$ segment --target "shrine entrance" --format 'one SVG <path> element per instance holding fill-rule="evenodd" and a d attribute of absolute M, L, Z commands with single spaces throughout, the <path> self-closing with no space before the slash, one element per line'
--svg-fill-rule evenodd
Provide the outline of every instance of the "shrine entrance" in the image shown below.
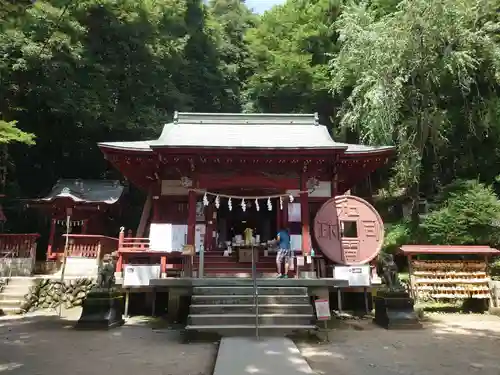
<path fill-rule="evenodd" d="M 277 200 L 272 198 L 270 207 L 265 199 L 256 200 L 252 199 L 245 200 L 245 208 L 243 209 L 241 200 L 231 202 L 231 209 L 229 206 L 229 200 L 222 198 L 220 204 L 217 216 L 218 247 L 225 249 L 228 241 L 233 243 L 239 239 L 244 237 L 244 233 L 247 228 L 251 229 L 257 244 L 264 243 L 274 238 L 278 230 L 277 225 Z M 254 191 L 250 194 L 245 192 L 247 196 L 256 196 L 263 193 L 261 191 Z"/>

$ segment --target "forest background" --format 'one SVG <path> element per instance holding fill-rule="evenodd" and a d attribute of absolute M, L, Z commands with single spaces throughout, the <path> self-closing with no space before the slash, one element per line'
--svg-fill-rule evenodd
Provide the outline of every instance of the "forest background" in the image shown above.
<path fill-rule="evenodd" d="M 43 231 L 43 223 L 23 208 L 22 199 L 43 196 L 59 178 L 122 178 L 104 159 L 96 142 L 138 140 L 158 137 L 163 124 L 171 119 L 174 111 L 318 113 L 336 140 L 377 145 L 395 145 L 398 151 L 390 169 L 378 171 L 353 192 L 373 198 L 387 225 L 385 251 L 395 251 L 402 243 L 466 244 L 500 245 L 499 159 L 500 155 L 500 4 L 490 0 L 382 0 L 360 1 L 326 0 L 289 0 L 261 15 L 252 13 L 242 0 L 51 0 L 25 1 L 0 0 L 0 140 L 6 151 L 3 162 L 7 166 L 6 199 L 7 231 Z M 144 198 L 131 187 L 127 204 L 138 213 Z"/>

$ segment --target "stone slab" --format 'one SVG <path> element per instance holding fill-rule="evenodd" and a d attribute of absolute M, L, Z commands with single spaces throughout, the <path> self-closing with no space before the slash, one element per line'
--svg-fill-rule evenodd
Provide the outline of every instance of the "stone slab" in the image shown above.
<path fill-rule="evenodd" d="M 226 337 L 221 340 L 215 366 L 214 375 L 246 375 L 250 374 L 269 375 L 293 375 L 316 374 L 305 360 L 297 347 L 290 339 L 281 337 L 268 337 L 259 339 L 253 338 L 231 337 Z"/>

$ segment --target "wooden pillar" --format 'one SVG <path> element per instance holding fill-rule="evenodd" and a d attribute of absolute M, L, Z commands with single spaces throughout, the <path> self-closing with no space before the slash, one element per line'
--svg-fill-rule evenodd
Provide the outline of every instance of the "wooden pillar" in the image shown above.
<path fill-rule="evenodd" d="M 214 206 L 209 204 L 206 208 L 205 211 L 205 228 L 204 245 L 204 249 L 206 250 L 210 250 L 212 249 L 213 241 L 213 232 L 215 227 L 214 222 L 213 216 L 214 212 Z"/>
<path fill-rule="evenodd" d="M 277 231 L 279 231 L 282 227 L 282 211 L 280 208 L 279 197 L 276 202 L 276 219 Z"/>
<path fill-rule="evenodd" d="M 301 215 L 302 227 L 302 253 L 307 255 L 310 254 L 311 247 L 310 238 L 309 208 L 308 201 L 309 196 L 307 190 L 307 177 L 304 173 L 301 177 L 300 189 L 302 192 L 300 195 Z"/>
<path fill-rule="evenodd" d="M 136 232 L 136 236 L 134 237 L 140 238 L 144 236 L 145 230 L 149 219 L 151 214 L 152 202 L 152 191 L 150 191 L 146 199 L 141 215 L 140 221 Z"/>
<path fill-rule="evenodd" d="M 288 218 L 288 206 L 290 202 L 288 197 L 284 198 L 283 202 L 282 221 L 282 225 L 287 228 L 288 228 L 289 221 Z"/>
<path fill-rule="evenodd" d="M 87 234 L 88 228 L 88 218 L 87 220 L 83 220 L 82 229 L 82 234 Z"/>
<path fill-rule="evenodd" d="M 52 255 L 52 250 L 54 241 L 56 225 L 56 221 L 55 219 L 51 219 L 51 223 L 49 237 L 47 250 L 47 254 L 46 255 L 48 261 L 51 257 Z"/>
<path fill-rule="evenodd" d="M 197 201 L 196 191 L 190 190 L 188 194 L 188 213 L 187 244 L 195 246 L 195 236 L 196 216 L 196 199 Z"/>
<path fill-rule="evenodd" d="M 331 192 L 331 196 L 332 198 L 338 195 L 338 162 L 339 158 L 338 155 L 337 155 L 335 164 L 332 169 L 332 175 Z"/>
<path fill-rule="evenodd" d="M 158 222 L 160 219 L 160 215 L 159 210 L 160 202 L 158 197 L 157 196 L 155 200 L 153 197 L 152 204 L 152 222 Z"/>
<path fill-rule="evenodd" d="M 124 228 L 122 227 L 119 234 L 118 241 L 118 258 L 117 260 L 115 272 L 117 273 L 121 273 L 122 272 L 123 264 L 123 254 L 119 251 L 122 249 L 125 236 Z"/>

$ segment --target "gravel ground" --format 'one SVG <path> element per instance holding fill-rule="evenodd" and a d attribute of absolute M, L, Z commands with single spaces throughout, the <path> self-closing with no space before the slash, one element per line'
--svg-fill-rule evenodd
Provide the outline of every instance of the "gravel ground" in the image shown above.
<path fill-rule="evenodd" d="M 52 375 L 56 374 L 89 375 L 211 375 L 217 349 L 215 343 L 198 343 L 182 344 L 176 331 L 153 331 L 150 326 L 139 320 L 129 320 L 124 327 L 106 332 L 95 332 L 76 331 L 70 328 L 79 312 L 73 311 L 64 315 L 62 319 L 47 313 L 30 315 L 22 318 L 0 318 L 0 370 L 13 375 Z M 363 374 L 378 375 L 455 375 L 459 374 L 500 375 L 500 317 L 485 315 L 435 315 L 422 331 L 388 331 L 374 327 L 370 322 L 357 322 L 364 330 L 346 329 L 337 329 L 332 332 L 329 344 L 299 344 L 300 349 L 312 367 L 318 374 L 347 375 Z"/>
<path fill-rule="evenodd" d="M 500 317 L 486 315 L 433 315 L 422 331 L 389 331 L 375 327 L 369 322 L 360 323 L 364 330 L 346 329 L 337 329 L 330 335 L 330 343 L 321 345 L 299 344 L 301 351 L 314 370 L 321 374 L 346 375 L 360 374 L 381 375 L 437 375 L 477 374 L 486 375 L 500 375 Z"/>
<path fill-rule="evenodd" d="M 5 370 L 7 375 L 52 375 L 56 374 L 89 375 L 211 375 L 213 369 L 217 348 L 216 343 L 196 343 L 184 344 L 180 342 L 178 331 L 165 331 L 157 332 L 144 322 L 131 320 L 122 328 L 109 331 L 76 331 L 70 328 L 79 313 L 74 311 L 66 314 L 62 320 L 52 314 L 45 313 L 30 315 L 20 319 L 5 317 L 0 318 L 0 373 Z"/>

